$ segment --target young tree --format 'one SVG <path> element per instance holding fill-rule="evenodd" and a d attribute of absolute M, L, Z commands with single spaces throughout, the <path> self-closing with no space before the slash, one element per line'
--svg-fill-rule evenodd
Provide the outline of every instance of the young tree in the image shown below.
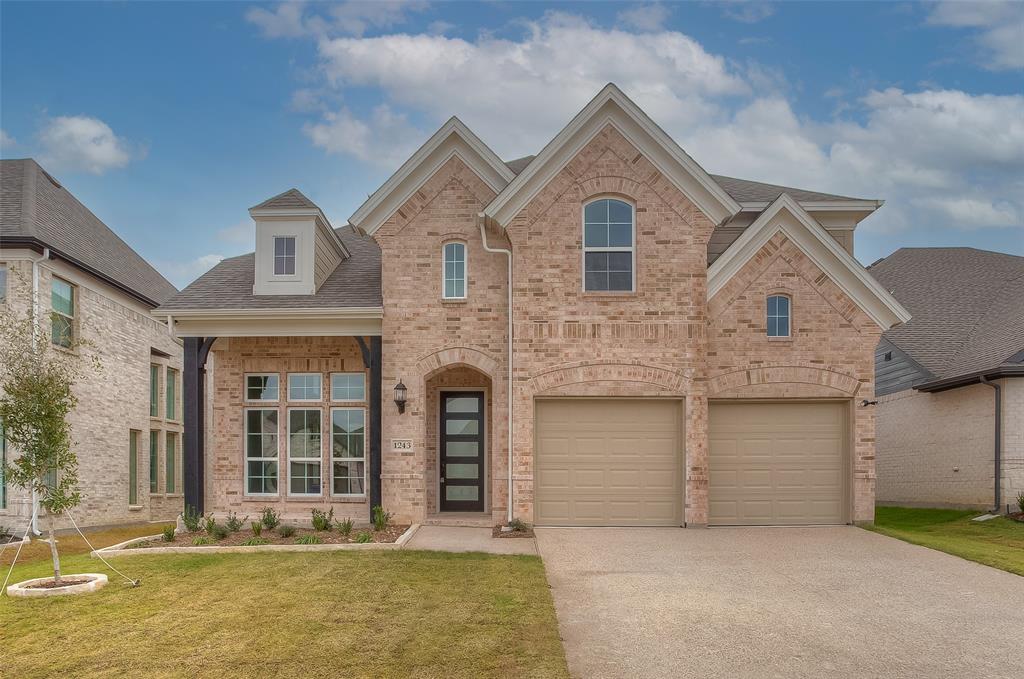
<path fill-rule="evenodd" d="M 7 441 L 18 457 L 5 465 L 4 474 L 8 483 L 35 493 L 47 514 L 49 539 L 56 583 L 61 579 L 60 564 L 54 533 L 55 516 L 79 504 L 81 496 L 78 486 L 77 459 L 72 449 L 71 430 L 68 417 L 78 403 L 72 389 L 76 379 L 82 375 L 88 359 L 81 350 L 88 344 L 80 341 L 71 343 L 70 351 L 56 349 L 51 341 L 49 323 L 37 323 L 35 305 L 30 303 L 24 314 L 9 308 L 0 313 L 0 417 Z"/>

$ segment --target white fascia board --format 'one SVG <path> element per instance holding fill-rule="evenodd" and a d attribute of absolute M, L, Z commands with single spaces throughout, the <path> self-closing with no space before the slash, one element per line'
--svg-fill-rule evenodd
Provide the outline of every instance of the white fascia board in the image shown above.
<path fill-rule="evenodd" d="M 833 239 L 821 225 L 787 194 L 783 194 L 772 203 L 714 263 L 708 270 L 707 291 L 709 301 L 721 291 L 729 280 L 778 232 L 782 232 L 876 323 L 884 330 L 909 320 L 911 315 L 870 274 L 866 269 Z"/>
<path fill-rule="evenodd" d="M 378 336 L 382 334 L 383 309 L 379 307 L 318 309 L 268 309 L 264 310 L 242 309 L 215 310 L 201 309 L 153 312 L 154 317 L 173 320 L 174 334 L 179 337 L 314 336 Z"/>
<path fill-rule="evenodd" d="M 717 225 L 724 222 L 739 212 L 742 207 L 724 189 L 614 84 L 610 83 L 551 140 L 538 155 L 485 209 L 485 215 L 505 227 L 523 207 L 528 204 L 575 155 L 610 122 L 653 163 L 658 169 Z"/>
<path fill-rule="evenodd" d="M 515 175 L 497 155 L 457 118 L 453 117 L 444 125 L 422 146 L 378 189 L 353 214 L 348 222 L 370 234 L 374 233 L 437 169 L 455 155 L 471 168 L 495 193 L 499 193 Z"/>

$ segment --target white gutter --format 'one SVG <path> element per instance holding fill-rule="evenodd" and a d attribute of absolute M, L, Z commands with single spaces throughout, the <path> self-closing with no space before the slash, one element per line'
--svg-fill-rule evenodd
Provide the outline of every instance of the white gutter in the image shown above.
<path fill-rule="evenodd" d="M 43 261 L 50 259 L 50 249 L 45 246 L 40 257 L 32 260 L 32 306 L 33 328 L 32 342 L 33 340 L 33 350 L 38 342 L 38 337 L 40 333 L 39 322 L 39 264 Z M 32 495 L 31 526 L 32 531 L 37 537 L 42 534 L 38 526 L 39 499 L 37 492 L 33 488 Z"/>
<path fill-rule="evenodd" d="M 484 213 L 478 213 L 478 221 L 483 247 L 486 252 L 505 255 L 507 259 L 507 301 L 508 305 L 507 356 L 507 364 L 508 370 L 506 396 L 508 407 L 508 458 L 507 521 L 511 522 L 513 518 L 513 386 L 513 319 L 512 256 L 512 251 L 508 249 L 493 248 L 488 245 L 485 228 L 486 218 Z"/>

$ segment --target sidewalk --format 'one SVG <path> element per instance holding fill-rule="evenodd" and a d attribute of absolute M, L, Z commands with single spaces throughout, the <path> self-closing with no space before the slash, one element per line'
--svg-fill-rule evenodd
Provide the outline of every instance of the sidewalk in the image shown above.
<path fill-rule="evenodd" d="M 517 554 L 538 555 L 535 538 L 492 538 L 492 528 L 437 526 L 421 526 L 403 549 L 457 552 L 481 552 L 495 554 Z"/>

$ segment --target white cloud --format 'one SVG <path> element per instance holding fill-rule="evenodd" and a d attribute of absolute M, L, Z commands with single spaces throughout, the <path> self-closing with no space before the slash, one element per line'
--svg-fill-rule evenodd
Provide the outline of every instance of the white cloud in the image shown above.
<path fill-rule="evenodd" d="M 217 254 L 206 254 L 187 261 L 170 261 L 158 262 L 156 267 L 176 286 L 181 290 L 223 260 L 224 256 Z"/>
<path fill-rule="evenodd" d="M 671 14 L 671 10 L 666 5 L 658 3 L 659 4 L 639 5 L 617 13 L 618 22 L 641 31 L 652 32 L 661 30 Z"/>
<path fill-rule="evenodd" d="M 17 141 L 13 137 L 8 134 L 4 130 L 0 129 L 0 150 L 4 150 L 12 148 L 17 146 Z"/>
<path fill-rule="evenodd" d="M 758 0 L 720 0 L 718 4 L 722 11 L 723 16 L 733 20 L 748 24 L 757 23 L 773 15 L 776 9 L 771 3 Z"/>
<path fill-rule="evenodd" d="M 217 239 L 229 244 L 245 246 L 249 252 L 254 249 L 255 237 L 255 226 L 251 220 L 246 219 L 228 227 L 221 229 L 216 232 Z"/>
<path fill-rule="evenodd" d="M 1024 69 L 1024 4 L 1018 1 L 997 2 L 989 0 L 976 2 L 950 1 L 938 3 L 928 18 L 928 22 L 934 25 L 978 29 L 976 40 L 985 52 L 988 67 L 995 69 Z"/>
<path fill-rule="evenodd" d="M 108 170 L 126 166 L 139 151 L 134 151 L 128 141 L 116 135 L 108 125 L 99 119 L 86 116 L 61 116 L 47 120 L 39 135 L 41 147 L 40 161 L 48 168 L 101 174 Z"/>
<path fill-rule="evenodd" d="M 260 28 L 265 36 L 269 38 L 295 38 L 307 35 L 310 31 L 304 19 L 304 13 L 305 7 L 303 2 L 282 2 L 272 11 L 259 7 L 250 8 L 245 15 L 246 19 Z"/>
<path fill-rule="evenodd" d="M 387 167 L 394 168 L 404 162 L 407 158 L 424 139 L 424 133 L 411 126 L 403 114 L 395 114 L 387 104 L 376 107 L 368 121 L 356 117 L 346 108 L 324 114 L 320 122 L 307 124 L 303 130 L 316 146 L 322 148 L 329 153 L 348 154 L 360 160 Z"/>
<path fill-rule="evenodd" d="M 361 36 L 370 29 L 378 28 L 385 29 L 407 22 L 409 13 L 424 11 L 429 4 L 421 0 L 352 0 L 331 5 L 325 15 L 307 11 L 306 3 L 298 0 L 279 3 L 272 11 L 262 7 L 252 7 L 245 14 L 246 19 L 260 28 L 267 38 L 296 38 L 310 35 L 322 36 L 330 32 L 339 32 L 350 35 Z"/>
<path fill-rule="evenodd" d="M 446 21 L 440 20 L 435 20 L 428 25 L 427 29 L 428 33 L 436 35 L 442 35 L 450 32 L 457 27 L 456 25 Z"/>

